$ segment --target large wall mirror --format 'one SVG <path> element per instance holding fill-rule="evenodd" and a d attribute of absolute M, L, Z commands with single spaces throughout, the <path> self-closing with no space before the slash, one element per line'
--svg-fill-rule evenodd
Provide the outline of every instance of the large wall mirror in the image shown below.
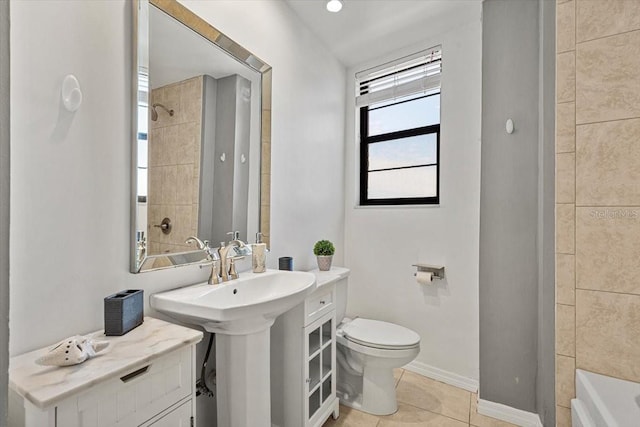
<path fill-rule="evenodd" d="M 240 240 L 252 240 L 259 231 L 269 245 L 271 90 L 271 67 L 174 0 L 136 0 L 134 4 L 134 62 L 132 176 L 131 271 L 135 273 L 206 261 L 206 254 L 186 239 L 191 235 L 210 242 L 212 247 L 229 240 L 228 231 L 239 231 Z"/>

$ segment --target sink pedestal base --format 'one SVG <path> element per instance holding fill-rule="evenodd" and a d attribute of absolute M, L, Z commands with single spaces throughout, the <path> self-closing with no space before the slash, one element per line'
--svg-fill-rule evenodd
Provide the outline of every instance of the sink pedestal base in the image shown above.
<path fill-rule="evenodd" d="M 217 332 L 216 337 L 217 411 L 218 427 L 271 427 L 270 372 L 270 326 L 259 332 L 243 335 L 227 335 Z"/>

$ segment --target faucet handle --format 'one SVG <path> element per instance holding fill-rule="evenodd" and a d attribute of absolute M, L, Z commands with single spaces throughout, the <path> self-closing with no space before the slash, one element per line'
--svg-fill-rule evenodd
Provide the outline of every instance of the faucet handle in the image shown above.
<path fill-rule="evenodd" d="M 238 278 L 238 274 L 235 267 L 235 261 L 236 257 L 231 257 L 230 260 L 229 266 L 229 270 L 228 274 L 230 279 L 236 279 Z M 238 257 L 241 258 L 243 257 Z"/>
<path fill-rule="evenodd" d="M 231 231 L 227 233 L 226 234 L 231 236 L 230 240 L 232 241 L 235 240 L 239 240 L 240 231 Z"/>

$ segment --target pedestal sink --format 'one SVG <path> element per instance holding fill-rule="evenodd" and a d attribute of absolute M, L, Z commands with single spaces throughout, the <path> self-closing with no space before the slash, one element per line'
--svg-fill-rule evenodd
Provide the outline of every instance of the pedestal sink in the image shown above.
<path fill-rule="evenodd" d="M 303 301 L 315 288 L 315 277 L 312 273 L 269 270 L 264 273 L 242 273 L 240 278 L 219 285 L 199 284 L 152 295 L 150 301 L 153 308 L 185 323 L 199 325 L 209 332 L 216 333 L 216 358 L 218 427 L 271 427 L 270 404 L 270 328 L 278 316 Z"/>

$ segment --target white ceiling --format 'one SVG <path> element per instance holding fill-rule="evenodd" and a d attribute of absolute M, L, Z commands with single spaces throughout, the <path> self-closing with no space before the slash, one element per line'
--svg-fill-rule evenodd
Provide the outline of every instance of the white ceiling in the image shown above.
<path fill-rule="evenodd" d="M 344 0 L 342 10 L 336 14 L 326 11 L 326 0 L 286 0 L 288 4 L 312 32 L 316 34 L 343 64 L 348 67 L 374 59 L 400 48 L 409 46 L 424 40 L 426 33 L 433 34 L 446 31 L 452 19 L 467 12 L 471 8 L 475 9 L 482 0 Z"/>

